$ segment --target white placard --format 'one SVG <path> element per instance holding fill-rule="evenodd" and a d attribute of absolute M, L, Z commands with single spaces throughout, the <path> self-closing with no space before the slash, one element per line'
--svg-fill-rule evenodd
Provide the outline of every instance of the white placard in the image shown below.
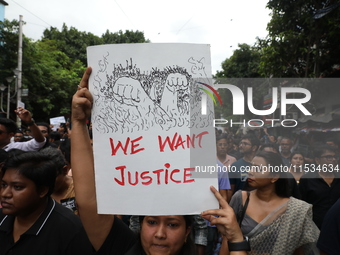
<path fill-rule="evenodd" d="M 50 124 L 53 125 L 52 130 L 57 131 L 58 127 L 59 128 L 61 123 L 66 123 L 66 121 L 64 116 L 60 116 L 58 117 L 50 118 Z"/>
<path fill-rule="evenodd" d="M 212 184 L 217 188 L 217 174 L 211 174 L 209 179 L 199 175 L 192 176 L 196 166 L 207 166 L 216 165 L 215 131 L 213 127 L 213 105 L 209 99 L 207 114 L 202 115 L 201 110 L 202 87 L 211 82 L 210 46 L 205 44 L 118 44 L 87 47 L 88 65 L 93 68 L 89 83 L 94 100 L 92 115 L 96 187 L 98 206 L 98 212 L 104 214 L 159 215 L 197 214 L 204 210 L 219 207 L 209 188 Z"/>

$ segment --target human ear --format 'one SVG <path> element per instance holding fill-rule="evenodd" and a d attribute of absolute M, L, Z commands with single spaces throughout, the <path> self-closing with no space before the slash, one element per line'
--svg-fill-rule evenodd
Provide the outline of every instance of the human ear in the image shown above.
<path fill-rule="evenodd" d="M 38 190 L 39 197 L 42 198 L 46 196 L 49 191 L 49 188 L 46 186 L 42 187 Z"/>
<path fill-rule="evenodd" d="M 185 243 L 187 239 L 187 238 L 190 233 L 191 229 L 191 227 L 187 227 L 185 237 Z"/>

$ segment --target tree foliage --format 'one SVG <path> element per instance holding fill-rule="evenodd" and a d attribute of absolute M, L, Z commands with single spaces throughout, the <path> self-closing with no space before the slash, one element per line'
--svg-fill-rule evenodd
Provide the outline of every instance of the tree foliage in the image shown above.
<path fill-rule="evenodd" d="M 65 23 L 60 31 L 57 29 L 52 27 L 44 31 L 42 40 L 52 40 L 56 42 L 57 49 L 63 52 L 73 60 L 80 60 L 86 67 L 87 63 L 86 52 L 86 47 L 96 45 L 108 44 L 129 43 L 140 43 L 149 42 L 149 40 L 146 40 L 143 32 L 137 31 L 131 31 L 127 30 L 124 32 L 120 30 L 120 31 L 113 33 L 108 30 L 100 37 L 97 36 L 91 33 L 83 32 L 78 31 L 76 28 L 72 27 L 68 28 Z"/>
<path fill-rule="evenodd" d="M 218 71 L 215 78 L 219 84 L 232 84 L 238 86 L 246 95 L 247 87 L 250 86 L 256 88 L 254 95 L 254 105 L 259 105 L 262 101 L 263 90 L 265 89 L 264 86 L 259 83 L 257 79 L 250 79 L 253 78 L 260 78 L 259 67 L 260 60 L 261 56 L 260 51 L 256 48 L 247 44 L 238 44 L 239 49 L 236 49 L 231 57 L 222 62 L 222 71 Z M 223 106 L 219 106 L 215 107 L 215 117 L 219 119 L 222 116 L 227 119 L 233 117 L 232 108 L 233 100 L 232 95 L 230 91 L 226 89 L 221 89 L 218 91 L 223 101 Z M 245 115 L 250 117 L 251 114 L 246 106 L 245 108 L 246 110 Z"/>
<path fill-rule="evenodd" d="M 143 32 L 137 31 L 129 31 L 112 33 L 108 30 L 100 37 L 88 32 L 82 32 L 73 27 L 68 28 L 65 23 L 61 30 L 51 27 L 44 31 L 42 39 L 34 42 L 23 35 L 22 88 L 29 88 L 29 97 L 22 97 L 22 99 L 28 109 L 33 113 L 36 120 L 48 121 L 50 117 L 63 116 L 68 116 L 70 113 L 70 105 L 72 96 L 87 64 L 86 53 L 86 47 L 94 45 L 121 43 L 136 43 L 149 42 L 144 37 Z M 18 49 L 18 38 L 19 22 L 15 20 L 11 21 L 6 20 L 0 23 L 0 83 L 6 83 L 5 78 L 13 75 L 13 70 L 17 69 Z M 11 111 L 13 111 L 16 105 L 15 99 L 12 99 Z M 11 94 L 14 94 L 13 82 Z"/>
<path fill-rule="evenodd" d="M 332 4 L 335 1 L 296 0 L 270 0 L 266 6 L 272 11 L 272 17 L 267 27 L 268 35 L 264 40 L 258 39 L 258 46 L 262 51 L 260 70 L 263 75 L 268 76 L 272 75 L 275 77 L 310 77 L 329 76 L 334 72 L 334 66 L 340 64 L 339 54 L 340 32 L 339 28 L 340 16 L 339 9 L 336 9 L 319 18 L 315 15 L 324 8 Z"/>

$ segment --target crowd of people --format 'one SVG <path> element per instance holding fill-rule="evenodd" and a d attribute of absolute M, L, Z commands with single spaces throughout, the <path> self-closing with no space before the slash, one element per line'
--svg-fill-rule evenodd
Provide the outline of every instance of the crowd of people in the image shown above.
<path fill-rule="evenodd" d="M 88 80 L 91 74 L 91 68 L 87 68 L 72 101 L 72 131 L 68 125 L 63 126 L 57 131 L 52 131 L 49 124 L 41 122 L 35 123 L 30 112 L 20 107 L 15 111 L 26 130 L 19 130 L 15 122 L 8 119 L 0 119 L 1 202 L 0 217 L 0 254 L 52 254 L 123 254 L 196 254 L 200 255 L 289 254 L 338 254 L 340 250 L 340 221 L 338 217 L 340 210 L 340 185 L 338 163 L 339 152 L 335 140 L 326 140 L 314 147 L 313 152 L 307 155 L 297 149 L 291 137 L 274 137 L 265 130 L 263 137 L 251 133 L 238 137 L 226 132 L 216 131 L 216 164 L 229 170 L 218 173 L 218 187 L 210 187 L 220 207 L 205 211 L 198 215 L 127 216 L 98 214 L 94 175 L 94 158 L 92 148 L 92 135 L 88 121 L 93 103 L 93 99 L 88 89 Z"/>

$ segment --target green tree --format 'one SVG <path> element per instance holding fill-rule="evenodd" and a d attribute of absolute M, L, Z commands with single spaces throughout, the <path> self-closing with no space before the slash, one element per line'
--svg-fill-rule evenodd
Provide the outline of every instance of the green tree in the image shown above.
<path fill-rule="evenodd" d="M 64 53 L 57 49 L 55 40 L 43 40 L 31 44 L 30 52 L 26 56 L 23 61 L 25 64 L 23 76 L 24 77 L 23 81 L 24 87 L 29 88 L 29 96 L 23 99 L 29 110 L 30 109 L 34 109 L 34 114 L 37 120 L 38 119 L 47 121 L 49 117 L 70 115 L 70 108 L 71 98 L 74 92 L 85 67 L 80 60 L 73 60 Z"/>
<path fill-rule="evenodd" d="M 18 47 L 18 39 L 19 23 L 17 20 L 9 21 L 5 19 L 4 22 L 0 22 L 0 84 L 8 77 L 14 75 L 13 70 L 15 70 L 17 66 L 18 54 L 17 55 Z M 24 47 L 29 44 L 29 39 L 23 36 L 23 43 Z"/>
<path fill-rule="evenodd" d="M 27 108 L 33 112 L 36 120 L 40 120 L 47 121 L 51 117 L 66 115 L 70 114 L 70 105 L 72 96 L 87 64 L 86 55 L 86 48 L 87 46 L 111 43 L 126 43 L 149 42 L 144 37 L 143 32 L 135 31 L 137 32 L 129 31 L 113 33 L 107 31 L 101 38 L 91 33 L 78 31 L 75 27 L 68 28 L 65 23 L 60 31 L 55 28 L 46 29 L 42 39 L 35 42 L 23 36 L 23 54 L 22 77 L 22 88 L 29 88 L 29 97 L 21 97 Z M 17 68 L 18 50 L 18 38 L 19 22 L 15 20 L 11 21 L 6 20 L 0 24 L 0 84 L 4 81 L 6 77 L 13 76 L 13 70 Z M 12 113 L 16 105 L 16 100 L 14 98 L 11 106 Z M 14 88 L 11 94 L 14 94 Z"/>
<path fill-rule="evenodd" d="M 106 44 L 129 43 L 140 43 L 149 42 L 149 40 L 146 40 L 143 32 L 137 31 L 131 31 L 127 30 L 124 32 L 120 30 L 119 32 L 113 33 L 108 30 L 100 37 L 97 36 L 91 33 L 82 32 L 73 27 L 68 28 L 65 23 L 60 31 L 57 29 L 52 27 L 44 31 L 42 40 L 51 40 L 55 41 L 57 48 L 64 53 L 73 60 L 79 60 L 85 65 L 87 65 L 86 48 L 89 46 Z"/>
<path fill-rule="evenodd" d="M 258 46 L 262 51 L 260 70 L 264 76 L 285 77 L 310 77 L 329 76 L 334 70 L 334 66 L 340 64 L 340 50 L 337 46 L 340 42 L 340 30 L 337 28 L 340 21 L 340 14 L 339 10 L 334 10 L 321 17 L 317 17 L 317 13 L 324 8 L 332 4 L 332 1 L 298 0 L 291 1 L 283 0 L 270 0 L 266 6 L 272 11 L 272 18 L 267 27 L 268 35 L 264 40 L 258 40 Z"/>
<path fill-rule="evenodd" d="M 236 49 L 231 57 L 222 62 L 222 71 L 217 71 L 215 78 L 219 84 L 232 84 L 237 86 L 246 94 L 247 86 L 256 87 L 254 95 L 254 106 L 257 106 L 262 103 L 262 97 L 267 89 L 256 79 L 249 79 L 252 78 L 260 78 L 259 68 L 258 68 L 261 56 L 260 51 L 255 47 L 245 44 L 238 44 L 239 49 Z M 235 117 L 232 112 L 233 99 L 230 91 L 225 89 L 220 89 L 219 92 L 223 102 L 223 106 L 215 106 L 215 118 L 219 118 L 222 116 L 227 119 Z M 247 107 L 245 107 L 246 110 L 244 118 L 248 118 L 252 116 Z"/>

